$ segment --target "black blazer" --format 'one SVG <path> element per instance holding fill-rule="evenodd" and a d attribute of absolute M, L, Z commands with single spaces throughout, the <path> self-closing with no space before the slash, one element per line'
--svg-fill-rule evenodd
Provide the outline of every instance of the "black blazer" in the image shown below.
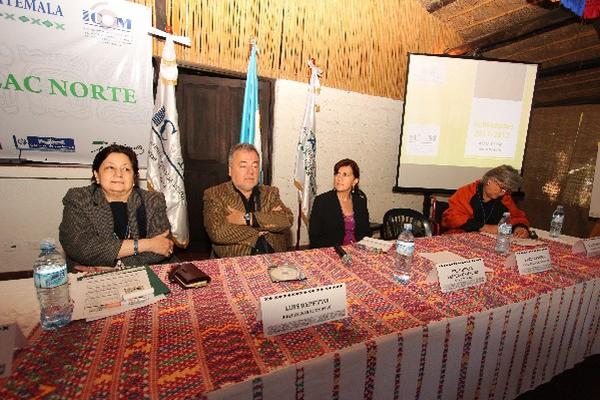
<path fill-rule="evenodd" d="M 309 229 L 310 248 L 329 247 L 337 245 L 342 245 L 344 236 L 344 223 L 342 210 L 335 189 L 321 194 L 315 198 L 310 216 Z M 369 219 L 366 197 L 362 194 L 353 194 L 352 196 L 354 217 L 355 221 L 355 234 L 357 242 L 366 236 L 370 236 Z"/>

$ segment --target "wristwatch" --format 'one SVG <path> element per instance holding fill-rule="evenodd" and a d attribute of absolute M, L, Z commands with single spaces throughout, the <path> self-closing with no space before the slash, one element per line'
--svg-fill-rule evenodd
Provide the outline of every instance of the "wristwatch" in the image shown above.
<path fill-rule="evenodd" d="M 246 225 L 250 226 L 251 222 L 251 214 L 252 213 L 248 212 L 244 214 L 244 219 L 246 223 Z"/>

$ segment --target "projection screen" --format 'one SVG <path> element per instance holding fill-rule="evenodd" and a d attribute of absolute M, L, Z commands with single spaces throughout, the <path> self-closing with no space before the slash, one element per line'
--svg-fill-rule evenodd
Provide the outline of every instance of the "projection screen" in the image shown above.
<path fill-rule="evenodd" d="M 537 64 L 531 64 L 485 60 L 433 55 L 409 54 L 407 83 L 398 160 L 396 189 L 435 189 L 454 190 L 482 176 L 487 170 L 502 164 L 508 164 L 521 171 L 537 69 Z"/>

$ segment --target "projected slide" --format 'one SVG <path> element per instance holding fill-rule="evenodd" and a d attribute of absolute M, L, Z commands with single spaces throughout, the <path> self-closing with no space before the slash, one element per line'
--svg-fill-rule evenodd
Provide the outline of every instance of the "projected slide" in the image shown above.
<path fill-rule="evenodd" d="M 453 57 L 410 54 L 398 170 L 397 187 L 412 188 L 424 188 L 455 189 L 480 177 L 489 169 L 501 164 L 508 164 L 521 170 L 537 68 L 537 64 L 530 64 L 477 60 Z"/>

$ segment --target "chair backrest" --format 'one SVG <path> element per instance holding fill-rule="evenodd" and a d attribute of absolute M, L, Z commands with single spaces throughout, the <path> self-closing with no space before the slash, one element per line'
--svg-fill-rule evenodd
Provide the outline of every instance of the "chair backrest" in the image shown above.
<path fill-rule="evenodd" d="M 431 211 L 432 231 L 434 235 L 438 235 L 442 233 L 442 226 L 441 224 L 442 220 L 442 216 L 444 212 L 449 206 L 448 202 L 438 200 L 433 196 L 431 204 Z"/>
<path fill-rule="evenodd" d="M 384 216 L 380 235 L 383 240 L 392 240 L 397 238 L 402 231 L 405 223 L 411 223 L 413 227 L 413 235 L 416 237 L 431 236 L 431 227 L 428 219 L 421 213 L 412 209 L 400 208 L 395 208 L 387 211 Z"/>

